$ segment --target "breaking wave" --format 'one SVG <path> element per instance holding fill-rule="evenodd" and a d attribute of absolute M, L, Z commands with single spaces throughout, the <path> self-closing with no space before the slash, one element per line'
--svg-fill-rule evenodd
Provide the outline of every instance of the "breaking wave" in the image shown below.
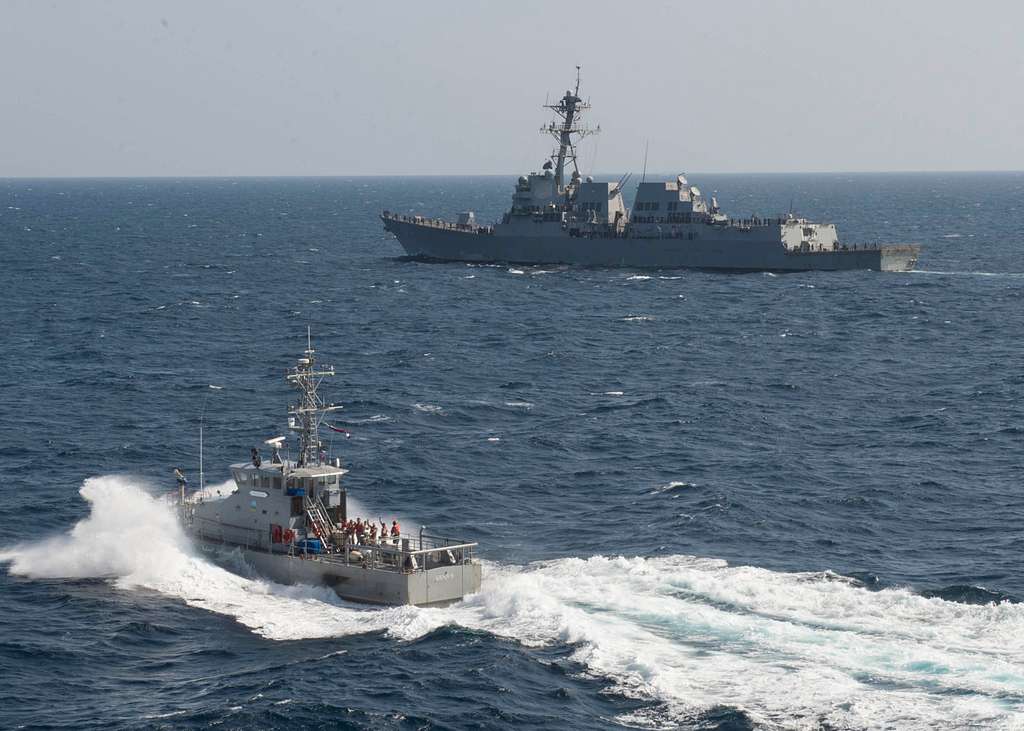
<path fill-rule="evenodd" d="M 92 512 L 65 534 L 0 552 L 11 573 L 32 578 L 107 577 L 120 589 L 146 588 L 234 619 L 270 640 L 312 639 L 381 631 L 398 640 L 413 640 L 446 625 L 491 633 L 527 647 L 561 643 L 573 646 L 573 659 L 617 693 L 658 702 L 659 723 L 680 723 L 718 706 L 740 708 L 759 724 L 793 725 L 795 719 L 810 726 L 927 728 L 975 725 L 1013 727 L 1024 708 L 1024 606 L 1007 602 L 962 604 L 899 589 L 867 590 L 857 582 L 829 573 L 782 573 L 689 556 L 568 558 L 519 566 L 486 564 L 483 591 L 450 608 L 364 608 L 341 601 L 327 589 L 277 584 L 227 571 L 195 554 L 168 505 L 128 477 L 89 478 L 80 491 Z"/>
<path fill-rule="evenodd" d="M 443 407 L 435 404 L 423 403 L 414 403 L 413 407 L 416 411 L 429 414 L 441 415 L 445 413 Z"/>
<path fill-rule="evenodd" d="M 683 490 L 696 487 L 695 483 L 683 481 L 672 481 L 650 491 L 649 494 L 670 493 L 674 493 Z"/>

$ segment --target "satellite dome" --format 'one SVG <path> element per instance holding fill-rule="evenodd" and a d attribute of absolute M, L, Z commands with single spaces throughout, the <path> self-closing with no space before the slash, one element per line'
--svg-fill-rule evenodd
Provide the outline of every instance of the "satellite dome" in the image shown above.
<path fill-rule="evenodd" d="M 528 180 L 527 176 L 523 175 L 521 175 L 518 179 L 518 183 L 520 186 L 524 186 L 528 185 Z"/>

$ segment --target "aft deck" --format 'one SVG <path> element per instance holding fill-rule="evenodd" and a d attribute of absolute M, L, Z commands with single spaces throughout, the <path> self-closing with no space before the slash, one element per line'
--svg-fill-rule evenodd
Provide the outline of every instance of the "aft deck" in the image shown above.
<path fill-rule="evenodd" d="M 290 543 L 286 545 L 272 542 L 272 537 L 256 529 L 222 523 L 196 516 L 190 525 L 193 535 L 205 542 L 275 555 L 287 556 L 330 564 L 406 574 L 426 571 L 435 568 L 473 563 L 478 543 L 460 539 L 422 534 L 375 543 L 346 543 L 339 547 L 331 544 L 321 545 L 320 550 L 310 550 L 307 544 Z"/>

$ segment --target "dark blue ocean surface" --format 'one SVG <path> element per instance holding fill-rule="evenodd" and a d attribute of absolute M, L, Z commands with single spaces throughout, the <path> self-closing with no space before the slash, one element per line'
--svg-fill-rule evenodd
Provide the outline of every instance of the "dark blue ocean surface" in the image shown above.
<path fill-rule="evenodd" d="M 407 261 L 376 219 L 380 209 L 451 215 L 468 207 L 490 221 L 510 202 L 512 178 L 0 181 L 0 285 L 3 319 L 0 377 L 0 727 L 309 728 L 912 728 L 1015 727 L 1024 722 L 1024 495 L 1024 174 L 690 176 L 735 216 L 788 210 L 835 222 L 847 243 L 920 242 L 919 273 L 745 274 L 432 264 Z M 253 445 L 282 432 L 288 389 L 283 378 L 310 326 L 320 355 L 340 373 L 324 387 L 353 437 L 334 444 L 349 469 L 348 490 L 368 516 L 386 515 L 480 541 L 486 576 L 482 593 L 446 609 L 358 608 L 311 587 L 281 587 L 197 559 L 158 502 L 180 464 L 196 482 L 198 421 L 206 410 L 206 480 L 218 484 Z"/>

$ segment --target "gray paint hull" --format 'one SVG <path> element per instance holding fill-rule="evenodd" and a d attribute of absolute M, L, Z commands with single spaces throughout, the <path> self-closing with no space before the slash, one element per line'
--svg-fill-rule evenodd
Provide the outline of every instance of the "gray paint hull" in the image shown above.
<path fill-rule="evenodd" d="M 916 265 L 919 247 L 912 245 L 898 245 L 823 252 L 787 252 L 780 242 L 736 239 L 718 241 L 677 238 L 580 238 L 567 236 L 514 236 L 442 228 L 383 217 L 385 229 L 394 234 L 409 256 L 443 261 L 500 262 L 523 264 L 566 264 L 603 267 L 674 268 L 752 271 L 869 270 L 882 271 L 908 271 Z"/>
<path fill-rule="evenodd" d="M 357 602 L 390 605 L 414 604 L 420 606 L 449 604 L 460 600 L 465 596 L 479 591 L 482 579 L 481 565 L 477 562 L 458 564 L 405 573 L 401 572 L 366 568 L 327 556 L 306 558 L 250 549 L 234 545 L 195 539 L 202 552 L 226 558 L 239 553 L 246 563 L 264 577 L 283 584 L 300 584 L 331 587 L 340 598 Z"/>

